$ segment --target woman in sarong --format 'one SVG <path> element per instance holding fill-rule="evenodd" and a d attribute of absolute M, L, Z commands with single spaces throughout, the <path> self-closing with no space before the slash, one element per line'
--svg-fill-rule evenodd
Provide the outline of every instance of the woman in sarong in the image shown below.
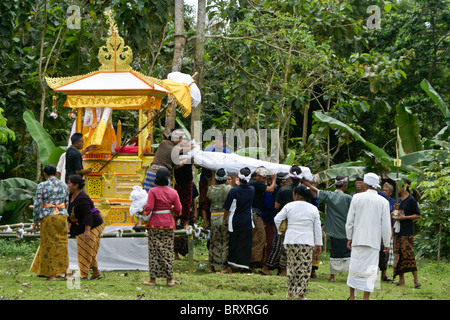
<path fill-rule="evenodd" d="M 98 268 L 97 255 L 99 249 L 101 234 L 103 230 L 103 220 L 99 212 L 95 207 L 93 202 L 83 189 L 86 181 L 79 175 L 70 175 L 67 185 L 70 193 L 69 213 L 70 235 L 76 238 L 77 248 L 77 254 L 79 271 L 81 279 L 88 279 L 89 270 L 92 269 L 92 275 L 89 279 L 97 279 L 101 278 L 101 274 Z"/>
<path fill-rule="evenodd" d="M 173 275 L 174 234 L 175 222 L 171 211 L 177 216 L 181 215 L 182 209 L 181 203 L 177 192 L 168 186 L 170 177 L 170 171 L 165 168 L 161 168 L 156 172 L 155 187 L 149 190 L 147 204 L 144 210 L 144 214 L 150 215 L 147 225 L 148 233 L 148 246 L 149 266 L 150 280 L 142 283 L 145 285 L 156 286 L 156 278 L 166 278 L 166 282 L 167 286 L 173 286 L 176 284 L 172 281 Z"/>
<path fill-rule="evenodd" d="M 68 214 L 67 210 L 69 203 L 69 192 L 66 184 L 55 177 L 56 169 L 55 165 L 47 165 L 44 169 L 44 177 L 46 181 L 39 184 L 37 188 L 34 200 L 33 218 L 34 222 L 33 227 L 33 233 L 37 230 L 38 225 L 40 222 L 40 245 L 30 270 L 35 273 L 41 276 L 46 276 L 49 281 L 55 280 L 57 276 L 65 273 L 69 265 L 68 246 L 68 229 L 67 220 Z"/>
<path fill-rule="evenodd" d="M 238 175 L 239 181 L 239 185 L 231 189 L 228 194 L 223 207 L 225 209 L 222 223 L 225 227 L 228 222 L 229 240 L 229 245 L 228 264 L 231 268 L 230 273 L 234 270 L 249 270 L 250 266 L 252 246 L 252 204 L 255 190 L 248 185 L 251 175 L 251 170 L 247 167 L 240 170 Z"/>
<path fill-rule="evenodd" d="M 305 295 L 311 274 L 313 257 L 314 252 L 317 254 L 321 252 L 322 240 L 322 235 L 319 211 L 316 206 L 309 203 L 311 195 L 310 189 L 302 185 L 295 187 L 293 195 L 294 201 L 286 204 L 280 212 L 276 215 L 274 220 L 278 230 L 283 220 L 287 219 L 287 228 L 284 240 L 284 244 L 286 248 L 287 260 L 287 281 L 288 291 L 286 297 L 290 298 L 295 297 L 302 300 L 306 299 Z"/>
<path fill-rule="evenodd" d="M 228 239 L 229 237 L 227 227 L 222 224 L 224 212 L 223 207 L 228 194 L 232 187 L 226 183 L 228 177 L 226 169 L 220 169 L 214 174 L 212 184 L 208 189 L 207 194 L 207 198 L 211 200 L 211 223 L 209 249 L 209 272 L 214 272 L 216 267 L 220 268 L 222 273 L 226 272 L 228 257 Z"/>

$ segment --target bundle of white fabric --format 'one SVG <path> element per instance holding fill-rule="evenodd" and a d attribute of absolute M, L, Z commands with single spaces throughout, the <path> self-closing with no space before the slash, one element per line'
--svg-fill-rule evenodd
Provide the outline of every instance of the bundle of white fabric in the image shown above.
<path fill-rule="evenodd" d="M 134 186 L 129 198 L 133 201 L 132 202 L 129 209 L 130 215 L 133 216 L 137 213 L 143 212 L 147 202 L 148 193 L 143 189 L 139 186 Z"/>

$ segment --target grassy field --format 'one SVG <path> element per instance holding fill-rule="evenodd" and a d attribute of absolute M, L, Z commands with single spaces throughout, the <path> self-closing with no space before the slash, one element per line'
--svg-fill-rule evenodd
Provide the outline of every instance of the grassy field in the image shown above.
<path fill-rule="evenodd" d="M 277 275 L 265 276 L 257 274 L 208 274 L 206 243 L 197 239 L 195 247 L 195 266 L 193 274 L 188 274 L 188 263 L 186 258 L 175 262 L 174 269 L 174 280 L 178 285 L 174 287 L 165 287 L 165 279 L 158 279 L 160 286 L 150 287 L 140 284 L 148 278 L 148 271 L 113 271 L 103 272 L 104 277 L 99 280 L 86 280 L 68 282 L 60 280 L 49 282 L 28 271 L 38 244 L 38 241 L 21 241 L 0 239 L 0 300 L 181 300 L 185 301 L 196 300 L 286 300 L 286 278 Z M 450 268 L 448 262 L 441 262 L 439 269 L 435 263 L 421 260 L 418 264 L 418 273 L 422 288 L 414 289 L 412 274 L 406 274 L 406 287 L 398 287 L 391 283 L 382 282 L 371 296 L 372 300 L 450 300 Z M 306 297 L 310 300 L 346 300 L 349 292 L 346 282 L 346 274 L 338 275 L 335 283 L 328 282 L 328 254 L 322 254 L 320 267 L 318 271 L 319 279 L 311 279 Z M 388 275 L 392 276 L 392 269 L 388 269 Z M 358 293 L 357 298 L 362 298 L 362 293 Z M 206 267 L 200 268 L 199 263 Z"/>

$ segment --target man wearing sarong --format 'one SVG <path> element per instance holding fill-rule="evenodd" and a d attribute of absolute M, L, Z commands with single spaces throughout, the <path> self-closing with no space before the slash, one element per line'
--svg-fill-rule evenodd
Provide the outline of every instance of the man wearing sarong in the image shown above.
<path fill-rule="evenodd" d="M 373 173 L 366 173 L 363 179 L 367 191 L 360 193 L 354 195 L 349 208 L 346 225 L 346 233 L 348 241 L 348 247 L 351 251 L 351 256 L 347 281 L 350 291 L 349 300 L 355 300 L 355 290 L 364 291 L 363 299 L 368 300 L 375 287 L 375 282 L 377 278 L 380 246 L 382 239 L 388 251 L 391 234 L 391 228 L 389 206 L 389 202 L 384 198 L 378 195 L 377 190 L 379 187 L 379 176 Z"/>
<path fill-rule="evenodd" d="M 179 196 L 182 207 L 182 214 L 175 219 L 176 228 L 177 230 L 184 229 L 188 229 L 191 213 L 193 190 L 193 182 L 192 161 L 187 161 L 183 165 L 177 166 L 174 169 L 173 173 L 175 181 L 174 189 L 176 190 Z M 188 252 L 188 239 L 184 237 L 176 237 L 174 242 L 175 254 L 175 260 L 179 260 L 179 254 L 186 256 Z M 185 139 L 179 144 L 180 148 L 185 148 L 190 150 L 191 143 Z"/>
<path fill-rule="evenodd" d="M 251 258 L 252 272 L 254 268 L 262 268 L 265 257 L 266 235 L 264 223 L 262 216 L 263 215 L 264 197 L 265 192 L 273 193 L 275 191 L 276 181 L 274 174 L 271 177 L 271 185 L 267 186 L 266 180 L 270 174 L 269 170 L 263 167 L 258 167 L 252 174 L 249 185 L 255 188 L 255 193 L 252 205 L 252 219 L 255 227 L 252 231 L 252 260 Z"/>
<path fill-rule="evenodd" d="M 65 183 L 56 178 L 56 167 L 53 165 L 47 165 L 44 169 L 44 177 L 46 181 L 39 184 L 36 191 L 33 208 L 33 231 L 34 233 L 40 222 L 40 244 L 34 260 L 29 270 L 41 276 L 46 276 L 49 281 L 55 280 L 57 276 L 66 273 L 69 264 L 68 247 L 68 225 L 67 221 L 68 215 L 67 209 L 69 205 L 69 191 Z"/>
<path fill-rule="evenodd" d="M 399 214 L 393 216 L 394 222 L 394 262 L 394 279 L 398 274 L 399 280 L 396 284 L 400 286 L 405 286 L 404 274 L 407 272 L 412 272 L 414 280 L 414 287 L 417 288 L 421 286 L 418 280 L 417 267 L 413 250 L 414 236 L 414 230 L 413 221 L 421 218 L 421 214 L 417 202 L 410 193 L 409 180 L 405 180 L 398 190 L 398 192 L 401 197 L 401 202 L 394 205 L 394 210 L 399 210 Z"/>
<path fill-rule="evenodd" d="M 156 186 L 155 182 L 157 170 L 161 168 L 166 168 L 171 172 L 173 168 L 183 165 L 186 161 L 186 160 L 179 162 L 179 156 L 173 156 L 173 152 L 177 145 L 183 141 L 184 132 L 180 128 L 172 132 L 169 139 L 165 139 L 160 143 L 158 148 L 154 156 L 153 160 L 151 164 L 147 169 L 144 181 L 143 182 L 143 189 L 148 192 L 152 188 Z M 143 222 L 143 220 L 148 219 L 145 215 L 135 214 L 138 221 L 134 227 L 135 231 L 141 231 Z M 176 155 L 178 155 L 182 152 L 182 148 L 177 148 Z"/>
<path fill-rule="evenodd" d="M 280 210 L 275 208 L 275 200 L 277 197 L 277 195 L 281 188 L 289 184 L 291 181 L 288 173 L 279 172 L 276 176 L 276 186 L 274 194 L 268 193 L 267 196 L 272 195 L 272 207 L 268 203 L 266 206 L 267 210 L 265 214 L 266 218 L 265 220 L 266 226 L 266 234 L 267 244 L 265 261 L 263 267 L 260 271 L 260 273 L 266 275 L 271 275 L 270 270 L 277 268 L 279 268 L 279 260 L 280 255 L 281 247 L 283 241 L 281 237 L 282 235 L 276 232 L 276 227 L 273 221 L 275 216 Z M 269 230 L 270 227 L 273 230 Z"/>
<path fill-rule="evenodd" d="M 326 216 L 324 226 L 325 233 L 330 236 L 331 245 L 330 258 L 330 276 L 329 281 L 334 283 L 336 274 L 348 271 L 348 267 L 350 262 L 350 251 L 347 247 L 347 242 L 345 226 L 349 207 L 352 200 L 352 196 L 345 193 L 350 178 L 341 176 L 337 176 L 335 179 L 335 185 L 336 189 L 334 192 L 325 190 L 320 190 L 308 181 L 303 181 L 303 184 L 309 187 L 312 191 L 312 192 L 317 194 L 319 200 L 326 203 Z"/>

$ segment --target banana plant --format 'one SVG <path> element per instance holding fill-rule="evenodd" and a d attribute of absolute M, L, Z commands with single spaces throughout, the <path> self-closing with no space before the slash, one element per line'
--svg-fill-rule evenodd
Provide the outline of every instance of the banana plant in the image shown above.
<path fill-rule="evenodd" d="M 36 182 L 23 178 L 10 178 L 8 179 L 0 180 L 0 215 L 1 217 L 0 224 L 9 224 L 16 223 L 27 209 L 28 206 L 32 203 L 37 186 Z"/>
<path fill-rule="evenodd" d="M 39 149 L 42 166 L 49 164 L 57 165 L 60 157 L 65 151 L 66 147 L 59 146 L 55 146 L 50 136 L 41 124 L 36 120 L 32 110 L 28 110 L 23 113 L 23 119 L 31 136 L 37 145 Z"/>

